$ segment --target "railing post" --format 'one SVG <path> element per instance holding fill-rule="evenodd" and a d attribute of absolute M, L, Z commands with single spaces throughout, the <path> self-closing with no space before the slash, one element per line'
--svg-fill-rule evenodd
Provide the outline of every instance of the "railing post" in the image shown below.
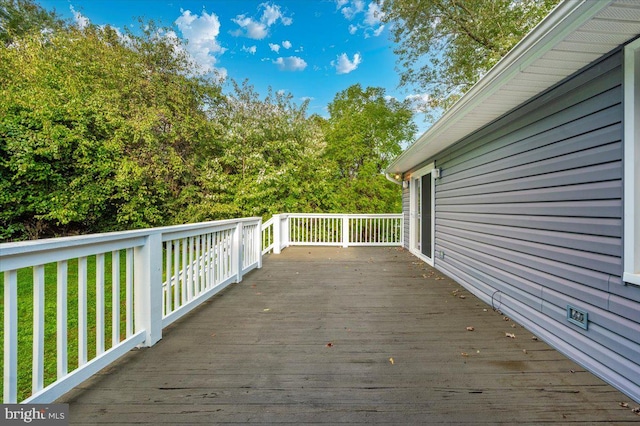
<path fill-rule="evenodd" d="M 282 222 L 281 225 L 281 242 L 283 243 L 283 247 L 285 248 L 289 247 L 290 243 L 290 221 L 289 214 L 285 214 L 287 215 L 282 215 L 281 222 L 283 218 L 284 222 L 284 226 L 282 226 Z"/>
<path fill-rule="evenodd" d="M 342 220 L 342 238 L 343 248 L 345 248 L 349 246 L 349 219 L 348 215 L 343 215 Z"/>
<path fill-rule="evenodd" d="M 242 281 L 243 263 L 243 223 L 239 221 L 236 225 L 235 234 L 234 232 L 232 243 L 232 263 L 236 269 L 236 282 L 238 283 Z"/>
<path fill-rule="evenodd" d="M 273 216 L 273 245 L 274 243 L 273 252 L 275 254 L 281 254 L 281 215 L 277 214 Z"/>
<path fill-rule="evenodd" d="M 253 248 L 251 249 L 256 250 L 256 251 L 258 258 L 258 269 L 262 268 L 262 219 L 260 219 L 257 226 L 255 228 L 255 237 L 254 239 L 255 243 Z"/>
<path fill-rule="evenodd" d="M 136 332 L 145 330 L 145 340 L 142 345 L 147 347 L 156 344 L 162 337 L 162 238 L 160 233 L 153 233 L 146 237 L 145 245 L 135 248 L 134 256 L 134 308 L 135 328 Z"/>

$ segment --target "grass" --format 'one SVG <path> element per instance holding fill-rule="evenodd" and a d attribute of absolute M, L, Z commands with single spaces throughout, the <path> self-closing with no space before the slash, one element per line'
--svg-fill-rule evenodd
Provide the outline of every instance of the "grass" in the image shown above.
<path fill-rule="evenodd" d="M 17 275 L 18 285 L 18 402 L 31 396 L 33 336 L 33 275 L 32 268 L 19 269 Z M 45 278 L 44 383 L 45 387 L 57 380 L 57 344 L 56 340 L 57 326 L 57 267 L 55 263 L 45 265 Z M 67 316 L 67 341 L 68 373 L 78 367 L 78 265 L 77 258 L 68 261 Z M 87 359 L 90 360 L 96 356 L 96 256 L 89 256 L 87 262 Z M 104 294 L 105 306 L 104 330 L 105 351 L 112 345 L 112 259 L 111 253 L 105 253 L 105 277 Z M 120 251 L 120 341 L 125 337 L 125 272 L 125 251 Z M 0 318 L 4 318 L 4 285 L 0 285 Z M 0 341 L 4 346 L 4 324 L 0 332 Z M 0 370 L 3 369 L 4 358 L 0 358 Z M 0 280 L 4 284 L 4 274 L 0 272 Z M 0 377 L 3 386 L 3 377 Z"/>

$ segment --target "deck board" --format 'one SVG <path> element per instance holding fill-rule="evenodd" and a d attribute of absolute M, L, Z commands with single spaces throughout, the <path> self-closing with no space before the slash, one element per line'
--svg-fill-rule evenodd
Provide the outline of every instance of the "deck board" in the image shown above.
<path fill-rule="evenodd" d="M 399 248 L 313 248 L 291 247 L 279 254 L 265 257 L 263 269 L 253 272 L 165 330 L 163 338 L 155 347 L 135 350 L 59 400 L 70 404 L 70 424 L 238 424 L 265 423 L 386 424 L 471 423 L 475 424 L 612 423 L 620 424 L 638 422 L 640 418 L 618 403 L 631 400 L 543 343 L 532 339 L 531 333 L 490 308 L 454 282 Z M 505 337 L 505 332 L 517 335 L 515 339 Z"/>

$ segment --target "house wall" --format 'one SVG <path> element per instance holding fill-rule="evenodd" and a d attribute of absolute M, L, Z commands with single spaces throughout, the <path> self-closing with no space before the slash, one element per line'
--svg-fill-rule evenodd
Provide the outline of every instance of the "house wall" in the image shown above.
<path fill-rule="evenodd" d="M 535 334 L 636 400 L 640 402 L 640 288 L 622 283 L 623 212 L 622 203 L 623 150 L 622 51 L 607 57 L 437 156 L 434 160 L 443 173 L 436 183 L 435 266 L 487 302 L 518 321 Z M 567 321 L 567 304 L 588 313 L 588 330 Z"/>

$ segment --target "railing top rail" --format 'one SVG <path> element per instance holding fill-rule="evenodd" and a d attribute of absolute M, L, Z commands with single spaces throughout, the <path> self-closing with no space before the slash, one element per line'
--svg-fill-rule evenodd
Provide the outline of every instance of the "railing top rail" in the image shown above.
<path fill-rule="evenodd" d="M 275 216 L 273 216 L 268 220 L 262 223 L 263 228 L 267 228 L 273 224 Z"/>
<path fill-rule="evenodd" d="M 217 227 L 240 222 L 256 222 L 260 220 L 259 216 L 246 218 L 223 220 L 161 227 L 103 233 L 84 235 L 53 238 L 5 243 L 0 243 L 0 256 L 7 256 L 36 251 L 51 250 L 89 244 L 98 244 L 103 242 L 130 239 L 160 233 L 164 234 L 189 230 L 198 230 L 210 227 Z"/>
<path fill-rule="evenodd" d="M 298 217 L 321 218 L 340 218 L 344 217 L 353 218 L 399 218 L 403 217 L 403 213 L 369 214 L 336 214 L 314 213 L 290 213 L 286 215 L 289 217 Z"/>

